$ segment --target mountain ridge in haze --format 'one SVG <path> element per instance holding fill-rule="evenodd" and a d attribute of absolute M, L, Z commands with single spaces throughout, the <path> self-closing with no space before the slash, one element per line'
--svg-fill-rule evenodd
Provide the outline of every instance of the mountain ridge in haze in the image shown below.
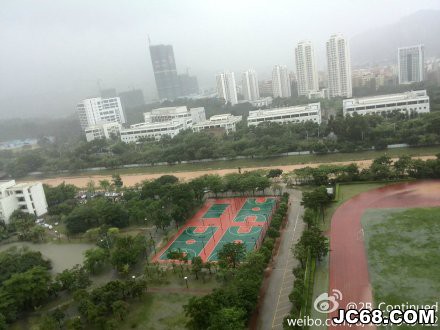
<path fill-rule="evenodd" d="M 368 30 L 355 36 L 350 40 L 351 56 L 353 66 L 361 66 L 371 64 L 397 63 L 397 48 L 419 44 L 425 44 L 425 57 L 436 56 L 440 56 L 440 39 L 438 35 L 440 32 L 440 11 L 436 10 L 422 10 L 414 13 L 401 19 L 395 23 L 385 26 Z"/>

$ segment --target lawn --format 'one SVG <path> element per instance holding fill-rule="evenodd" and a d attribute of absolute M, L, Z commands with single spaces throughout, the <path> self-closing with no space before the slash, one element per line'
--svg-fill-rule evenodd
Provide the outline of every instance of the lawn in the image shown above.
<path fill-rule="evenodd" d="M 381 187 L 388 183 L 360 183 L 358 184 L 344 184 L 340 185 L 339 195 L 339 199 L 331 204 L 325 211 L 324 222 L 321 222 L 320 227 L 325 233 L 330 229 L 331 219 L 337 208 L 346 201 L 359 194 L 366 191 Z M 323 293 L 328 291 L 329 260 L 327 255 L 321 262 L 317 263 L 315 271 L 314 289 L 313 290 L 312 302 L 318 296 Z M 326 314 L 318 313 L 312 308 L 310 317 L 315 318 L 320 318 L 323 322 L 327 318 Z M 322 327 L 311 327 L 311 329 L 322 330 Z"/>
<path fill-rule="evenodd" d="M 213 170 L 244 167 L 259 167 L 289 165 L 315 163 L 323 163 L 347 161 L 366 160 L 373 159 L 385 154 L 391 157 L 399 157 L 400 155 L 421 156 L 435 155 L 440 152 L 440 147 L 402 148 L 391 149 L 384 151 L 367 151 L 351 153 L 337 153 L 318 155 L 301 155 L 263 158 L 244 159 L 240 159 L 221 161 L 217 161 L 189 164 L 166 165 L 142 167 L 111 169 L 93 172 L 81 172 L 72 174 L 76 176 L 81 175 L 87 176 L 94 175 L 111 175 L 117 172 L 120 174 L 151 174 L 180 172 Z M 59 175 L 53 175 L 54 178 Z M 46 176 L 51 178 L 51 175 Z"/>
<path fill-rule="evenodd" d="M 422 305 L 432 305 L 439 301 L 440 293 L 440 267 L 439 256 L 440 226 L 440 208 L 414 208 L 410 209 L 369 209 L 362 218 L 367 253 L 370 278 L 372 283 L 374 300 L 376 305 L 382 302 L 393 305 L 399 305 L 408 303 Z"/>

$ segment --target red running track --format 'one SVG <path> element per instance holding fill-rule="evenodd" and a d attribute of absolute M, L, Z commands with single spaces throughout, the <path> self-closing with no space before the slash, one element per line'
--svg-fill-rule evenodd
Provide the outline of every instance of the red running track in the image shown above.
<path fill-rule="evenodd" d="M 330 235 L 329 295 L 332 295 L 334 288 L 342 293 L 342 298 L 339 302 L 339 308 L 345 308 L 349 302 L 355 302 L 358 306 L 364 303 L 373 303 L 372 289 L 369 279 L 366 250 L 364 245 L 363 234 L 361 226 L 361 218 L 366 209 L 373 208 L 398 208 L 421 207 L 431 207 L 440 205 L 440 181 L 419 181 L 415 182 L 394 184 L 362 193 L 343 203 L 336 211 L 332 217 Z M 349 326 L 330 326 L 329 329 L 349 329 Z M 337 316 L 335 311 L 329 316 L 333 317 Z M 371 329 L 376 327 L 368 327 Z"/>

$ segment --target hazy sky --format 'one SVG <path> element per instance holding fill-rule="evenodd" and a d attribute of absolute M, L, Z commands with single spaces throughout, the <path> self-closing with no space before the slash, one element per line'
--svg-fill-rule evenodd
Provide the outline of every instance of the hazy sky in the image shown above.
<path fill-rule="evenodd" d="M 396 22 L 402 17 L 423 9 L 440 9 L 440 0 L 367 0 L 363 1 L 349 0 L 316 1 L 276 0 L 267 1 L 251 0 L 146 0 L 140 1 L 124 0 L 50 0 L 1 0 L 0 16 L 0 119 L 19 116 L 62 115 L 74 111 L 75 105 L 81 98 L 96 95 L 98 91 L 97 82 L 100 78 L 102 87 L 114 87 L 121 91 L 132 87 L 142 88 L 148 97 L 155 88 L 149 53 L 147 47 L 147 34 L 154 44 L 173 44 L 178 70 L 183 71 L 189 68 L 190 72 L 198 76 L 200 87 L 214 87 L 214 73 L 228 68 L 238 73 L 249 68 L 255 68 L 261 79 L 268 78 L 274 64 L 285 64 L 293 70 L 293 51 L 295 43 L 303 39 L 309 39 L 314 43 L 320 68 L 324 69 L 324 43 L 331 33 L 341 32 L 349 38 L 368 29 Z"/>

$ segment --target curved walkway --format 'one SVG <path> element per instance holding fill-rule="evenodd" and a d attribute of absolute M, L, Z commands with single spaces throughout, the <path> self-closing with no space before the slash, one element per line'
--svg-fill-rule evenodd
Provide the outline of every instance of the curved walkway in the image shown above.
<path fill-rule="evenodd" d="M 369 280 L 367 258 L 363 237 L 363 233 L 361 225 L 361 218 L 365 210 L 369 208 L 393 208 L 416 207 L 431 207 L 440 205 L 440 181 L 421 181 L 395 184 L 376 189 L 357 195 L 343 204 L 337 209 L 332 218 L 330 236 L 329 296 L 333 293 L 334 289 L 341 291 L 342 299 L 339 303 L 339 308 L 345 308 L 349 302 L 360 303 L 372 302 L 372 288 Z M 340 325 L 337 329 L 344 329 Z M 333 313 L 331 317 L 337 316 Z M 329 327 L 332 329 L 337 327 Z"/>

